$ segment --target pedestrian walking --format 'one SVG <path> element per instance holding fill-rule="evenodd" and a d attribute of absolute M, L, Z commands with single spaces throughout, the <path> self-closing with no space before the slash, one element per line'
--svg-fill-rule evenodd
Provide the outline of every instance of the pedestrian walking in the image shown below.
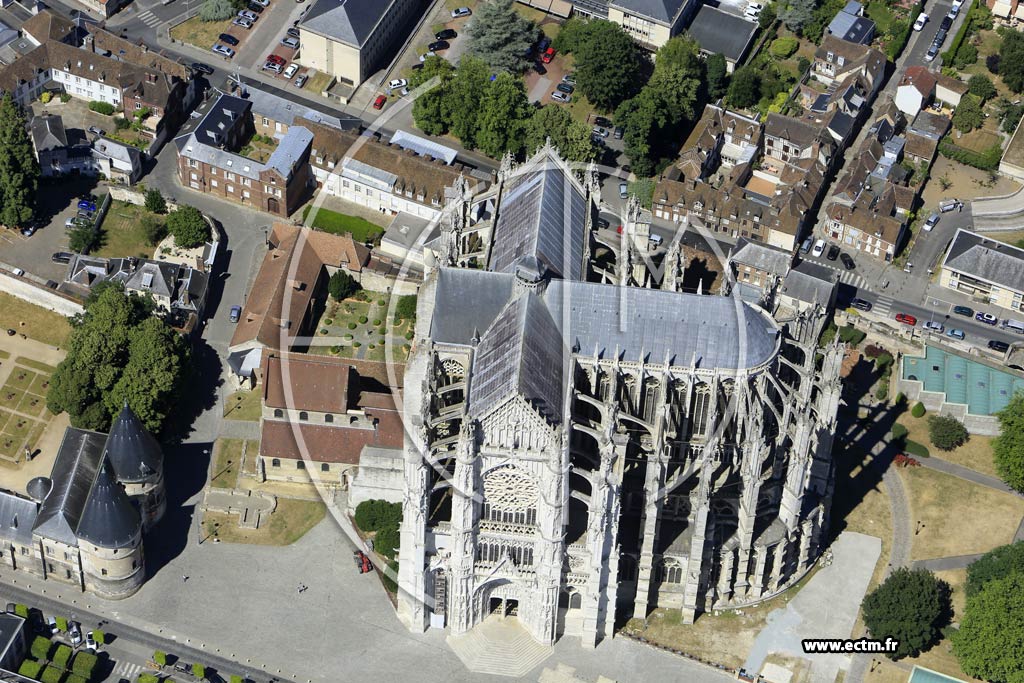
<path fill-rule="evenodd" d="M 185 575 L 182 576 L 183 583 L 187 582 L 189 576 Z"/>

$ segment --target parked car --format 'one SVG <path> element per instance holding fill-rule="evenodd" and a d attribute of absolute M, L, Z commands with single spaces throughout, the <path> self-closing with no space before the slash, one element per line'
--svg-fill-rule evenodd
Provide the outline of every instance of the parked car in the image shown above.
<path fill-rule="evenodd" d="M 805 255 L 810 252 L 814 242 L 813 237 L 807 237 L 803 242 L 799 250 L 801 255 Z"/>
<path fill-rule="evenodd" d="M 267 70 L 279 74 L 284 70 L 280 63 L 268 61 L 262 66 L 263 70 Z"/>
<path fill-rule="evenodd" d="M 922 30 L 929 19 L 929 15 L 925 13 L 921 13 L 918 17 L 913 26 L 913 30 L 918 31 Z"/>
<path fill-rule="evenodd" d="M 929 62 L 935 59 L 939 52 L 939 46 L 932 44 L 927 51 L 925 56 L 925 60 Z"/>
<path fill-rule="evenodd" d="M 459 18 L 471 16 L 472 12 L 469 7 L 461 7 L 455 9 L 451 11 L 451 18 Z"/>
<path fill-rule="evenodd" d="M 412 70 L 421 70 L 424 68 L 424 64 L 417 62 L 419 63 L 415 63 L 410 67 L 411 69 Z"/>
<path fill-rule="evenodd" d="M 816 241 L 812 250 L 812 256 L 817 257 L 821 257 L 824 251 L 825 247 L 825 242 L 822 238 Z"/>
<path fill-rule="evenodd" d="M 609 137 L 609 131 L 605 128 L 600 126 L 596 126 L 592 130 L 593 134 L 597 135 L 603 138 Z"/>
<path fill-rule="evenodd" d="M 594 123 L 596 126 L 603 127 L 607 128 L 613 126 L 612 121 L 606 118 L 601 116 L 594 117 Z"/>
<path fill-rule="evenodd" d="M 624 182 L 619 182 L 619 194 L 621 199 L 626 199 L 628 196 L 628 183 Z"/>
<path fill-rule="evenodd" d="M 447 29 L 447 28 L 435 33 L 435 39 L 440 41 L 441 40 L 450 40 L 455 38 L 458 36 L 457 32 L 453 29 Z"/>
<path fill-rule="evenodd" d="M 300 42 L 299 39 L 291 36 L 287 36 L 281 40 L 280 44 L 286 47 L 297 50 L 300 46 Z"/>
<path fill-rule="evenodd" d="M 296 38 L 300 38 L 300 31 L 295 27 L 289 27 L 286 32 L 287 35 Z"/>
<path fill-rule="evenodd" d="M 219 40 L 224 43 L 231 46 L 237 46 L 240 42 L 238 38 L 226 33 L 221 33 L 219 36 Z"/>
<path fill-rule="evenodd" d="M 77 646 L 83 643 L 83 639 L 80 627 L 76 622 L 69 622 L 69 628 L 68 633 L 73 646 Z"/>
<path fill-rule="evenodd" d="M 991 314 L 983 312 L 979 312 L 975 315 L 975 319 L 986 324 L 994 326 L 999 322 L 997 317 Z"/>
<path fill-rule="evenodd" d="M 945 330 L 944 325 L 935 321 L 928 320 L 923 325 L 924 329 L 935 332 L 941 333 Z"/>
<path fill-rule="evenodd" d="M 840 248 L 836 245 L 832 244 L 829 247 L 826 257 L 827 260 L 834 261 L 836 260 L 840 253 Z"/>
<path fill-rule="evenodd" d="M 972 308 L 965 306 L 955 306 L 952 313 L 968 317 L 973 317 L 975 312 Z"/>
<path fill-rule="evenodd" d="M 616 126 L 613 130 L 613 135 L 614 139 L 622 139 L 624 135 L 624 128 L 620 126 Z"/>
<path fill-rule="evenodd" d="M 87 131 L 97 136 L 101 136 L 105 135 L 105 131 L 97 126 L 89 126 Z"/>
<path fill-rule="evenodd" d="M 265 8 L 269 6 L 270 4 L 270 0 L 250 0 L 251 3 L 254 3 L 260 6 Z"/>
<path fill-rule="evenodd" d="M 241 306 L 236 305 L 231 307 L 229 315 L 229 320 L 233 323 L 237 323 L 240 319 L 241 314 L 242 310 Z"/>
<path fill-rule="evenodd" d="M 266 59 L 267 62 L 280 64 L 280 65 L 284 66 L 287 60 L 280 56 L 272 53 L 272 54 L 268 55 Z"/>
<path fill-rule="evenodd" d="M 232 22 L 233 25 L 239 26 L 246 29 L 250 29 L 253 25 L 253 21 L 247 18 L 243 17 L 236 17 Z"/>
<path fill-rule="evenodd" d="M 572 94 L 574 91 L 574 87 L 570 85 L 563 83 L 559 83 L 556 87 L 557 90 L 567 94 Z"/>
<path fill-rule="evenodd" d="M 571 96 L 559 91 L 555 91 L 551 93 L 551 99 L 558 102 L 567 103 L 571 102 Z"/>
<path fill-rule="evenodd" d="M 373 104 L 373 108 L 379 110 L 383 108 L 387 100 L 386 96 L 382 95 L 378 95 L 376 99 L 374 100 Z"/>
<path fill-rule="evenodd" d="M 392 89 L 398 89 L 404 87 L 408 85 L 408 81 L 405 79 L 393 79 L 388 83 L 388 87 Z"/>
<path fill-rule="evenodd" d="M 25 271 L 20 268 L 15 267 L 12 271 L 15 276 L 20 277 L 24 276 L 25 275 Z"/>
<path fill-rule="evenodd" d="M 954 2 L 947 16 L 951 18 L 955 19 L 961 9 L 961 4 Z"/>
<path fill-rule="evenodd" d="M 30 237 L 33 236 L 37 229 L 35 226 L 26 226 L 21 229 L 21 234 L 26 237 Z"/>
<path fill-rule="evenodd" d="M 68 217 L 65 222 L 65 229 L 71 229 L 77 226 L 77 222 L 75 217 Z"/>
<path fill-rule="evenodd" d="M 542 55 L 541 59 L 545 64 L 550 63 L 556 54 L 556 50 L 552 47 L 548 47 Z"/>
<path fill-rule="evenodd" d="M 943 44 L 948 34 L 947 30 L 943 29 L 941 27 L 937 32 L 933 41 L 933 45 L 941 47 Z"/>
<path fill-rule="evenodd" d="M 427 58 L 432 56 L 436 56 L 436 53 L 428 50 L 427 52 L 419 56 L 419 61 L 424 63 Z"/>
<path fill-rule="evenodd" d="M 204 63 L 196 62 L 191 64 L 191 67 L 194 71 L 208 75 L 214 74 L 214 68 Z"/>
<path fill-rule="evenodd" d="M 54 616 L 47 617 L 47 624 L 49 627 L 51 635 L 56 635 L 59 631 L 58 625 Z"/>
<path fill-rule="evenodd" d="M 952 211 L 957 209 L 961 209 L 963 205 L 960 200 L 953 198 L 942 200 L 939 204 L 939 210 L 943 213 Z"/>
<path fill-rule="evenodd" d="M 94 201 L 90 199 L 80 199 L 77 205 L 77 208 L 92 212 L 96 212 L 96 205 Z"/>
<path fill-rule="evenodd" d="M 605 139 L 598 135 L 591 133 L 591 141 L 596 145 L 603 148 L 607 145 Z"/>
<path fill-rule="evenodd" d="M 844 266 L 848 270 L 852 270 L 855 268 L 855 264 L 851 256 L 844 252 L 840 254 L 840 259 Z"/>
<path fill-rule="evenodd" d="M 562 82 L 571 85 L 575 86 L 577 83 L 574 74 L 566 74 L 561 78 Z"/>
<path fill-rule="evenodd" d="M 240 10 L 236 15 L 241 18 L 247 19 L 252 22 L 256 22 L 258 18 L 258 14 L 250 10 Z"/>
<path fill-rule="evenodd" d="M 965 334 L 962 330 L 955 328 L 951 328 L 946 332 L 946 336 L 957 339 L 961 341 L 965 339 Z"/>
<path fill-rule="evenodd" d="M 251 1 L 246 5 L 247 10 L 258 15 L 262 14 L 264 7 Z"/>
<path fill-rule="evenodd" d="M 94 638 L 94 634 L 93 631 L 89 631 L 86 635 L 85 641 L 85 645 L 87 649 L 95 653 L 96 649 L 97 651 L 98 644 Z"/>
<path fill-rule="evenodd" d="M 928 218 L 925 222 L 923 226 L 923 230 L 927 232 L 932 230 L 936 226 L 940 219 L 940 215 L 933 213 Z"/>
<path fill-rule="evenodd" d="M 871 302 L 858 298 L 853 298 L 850 303 L 851 307 L 861 310 L 866 312 L 871 310 L 872 306 Z"/>
<path fill-rule="evenodd" d="M 294 79 L 294 84 L 296 88 L 303 88 L 306 83 L 308 79 L 308 74 L 303 74 Z"/>
<path fill-rule="evenodd" d="M 997 340 L 990 340 L 987 347 L 998 352 L 1006 352 L 1009 348 L 1009 344 L 1003 341 Z"/>
<path fill-rule="evenodd" d="M 291 79 L 300 68 L 298 64 L 293 62 L 284 70 L 283 74 L 286 79 Z"/>
<path fill-rule="evenodd" d="M 951 13 L 945 16 L 940 23 L 940 28 L 947 31 L 951 28 L 953 20 L 956 15 Z"/>
<path fill-rule="evenodd" d="M 213 46 L 212 49 L 213 52 L 219 54 L 228 58 L 232 58 L 235 54 L 234 50 L 224 45 L 218 43 Z"/>
<path fill-rule="evenodd" d="M 73 254 L 66 252 L 57 252 L 51 255 L 52 262 L 62 264 L 68 264 L 73 256 Z"/>
<path fill-rule="evenodd" d="M 908 314 L 902 313 L 898 313 L 895 317 L 896 321 L 911 326 L 915 326 L 917 322 L 916 317 Z"/>
<path fill-rule="evenodd" d="M 437 52 L 449 49 L 450 45 L 447 41 L 441 40 L 433 42 L 428 45 L 428 50 L 433 52 Z"/>

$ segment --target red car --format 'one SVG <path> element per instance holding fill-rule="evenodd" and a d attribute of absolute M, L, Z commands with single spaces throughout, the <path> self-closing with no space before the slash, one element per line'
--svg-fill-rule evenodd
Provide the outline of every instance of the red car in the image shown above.
<path fill-rule="evenodd" d="M 906 324 L 910 326 L 915 326 L 917 322 L 917 318 L 911 315 L 902 313 L 898 313 L 895 317 L 896 321 Z"/>
<path fill-rule="evenodd" d="M 548 47 L 545 51 L 542 56 L 542 61 L 546 64 L 551 62 L 553 58 L 556 54 L 556 50 L 552 47 Z"/>
<path fill-rule="evenodd" d="M 359 550 L 353 552 L 353 558 L 360 573 L 361 574 L 370 572 L 373 568 L 372 564 L 367 555 Z"/>
<path fill-rule="evenodd" d="M 278 55 L 274 54 L 269 54 L 266 60 L 268 62 L 275 63 L 279 64 L 283 66 L 286 62 L 284 58 Z"/>
<path fill-rule="evenodd" d="M 387 100 L 386 95 L 380 95 L 373 101 L 373 108 L 379 110 L 383 108 Z"/>

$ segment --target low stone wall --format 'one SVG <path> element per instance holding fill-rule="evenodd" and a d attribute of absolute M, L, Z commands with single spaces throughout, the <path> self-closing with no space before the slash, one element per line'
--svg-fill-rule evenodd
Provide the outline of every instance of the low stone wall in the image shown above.
<path fill-rule="evenodd" d="M 373 499 L 381 499 L 395 503 L 402 503 L 404 494 L 404 456 L 402 450 L 365 447 L 360 455 L 359 464 L 349 486 L 348 502 L 349 510 L 353 513 L 360 502 Z"/>
<path fill-rule="evenodd" d="M 360 285 L 366 290 L 393 293 L 397 295 L 404 295 L 417 294 L 421 281 L 391 277 L 366 269 L 360 273 L 359 279 Z"/>
<path fill-rule="evenodd" d="M 0 270 L 0 290 L 12 295 L 27 302 L 68 317 L 84 312 L 84 308 L 77 300 L 24 278 L 16 276 L 4 270 Z"/>
<path fill-rule="evenodd" d="M 109 186 L 109 194 L 112 199 L 140 206 L 145 206 L 145 194 L 137 190 L 121 186 Z M 176 202 L 164 196 L 168 211 L 178 210 L 179 206 Z"/>

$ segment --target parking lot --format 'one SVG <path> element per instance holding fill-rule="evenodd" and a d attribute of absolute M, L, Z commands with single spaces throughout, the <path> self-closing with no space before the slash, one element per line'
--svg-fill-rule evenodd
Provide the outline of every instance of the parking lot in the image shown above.
<path fill-rule="evenodd" d="M 0 243 L 4 262 L 45 280 L 62 281 L 67 271 L 67 265 L 52 262 L 51 258 L 54 253 L 68 251 L 68 237 L 64 221 L 76 215 L 78 197 L 87 193 L 102 194 L 106 188 L 97 187 L 96 178 L 78 177 L 43 182 L 40 186 L 40 193 L 46 200 L 40 202 L 37 217 L 41 227 L 29 238 L 13 230 L 0 230 Z"/>

